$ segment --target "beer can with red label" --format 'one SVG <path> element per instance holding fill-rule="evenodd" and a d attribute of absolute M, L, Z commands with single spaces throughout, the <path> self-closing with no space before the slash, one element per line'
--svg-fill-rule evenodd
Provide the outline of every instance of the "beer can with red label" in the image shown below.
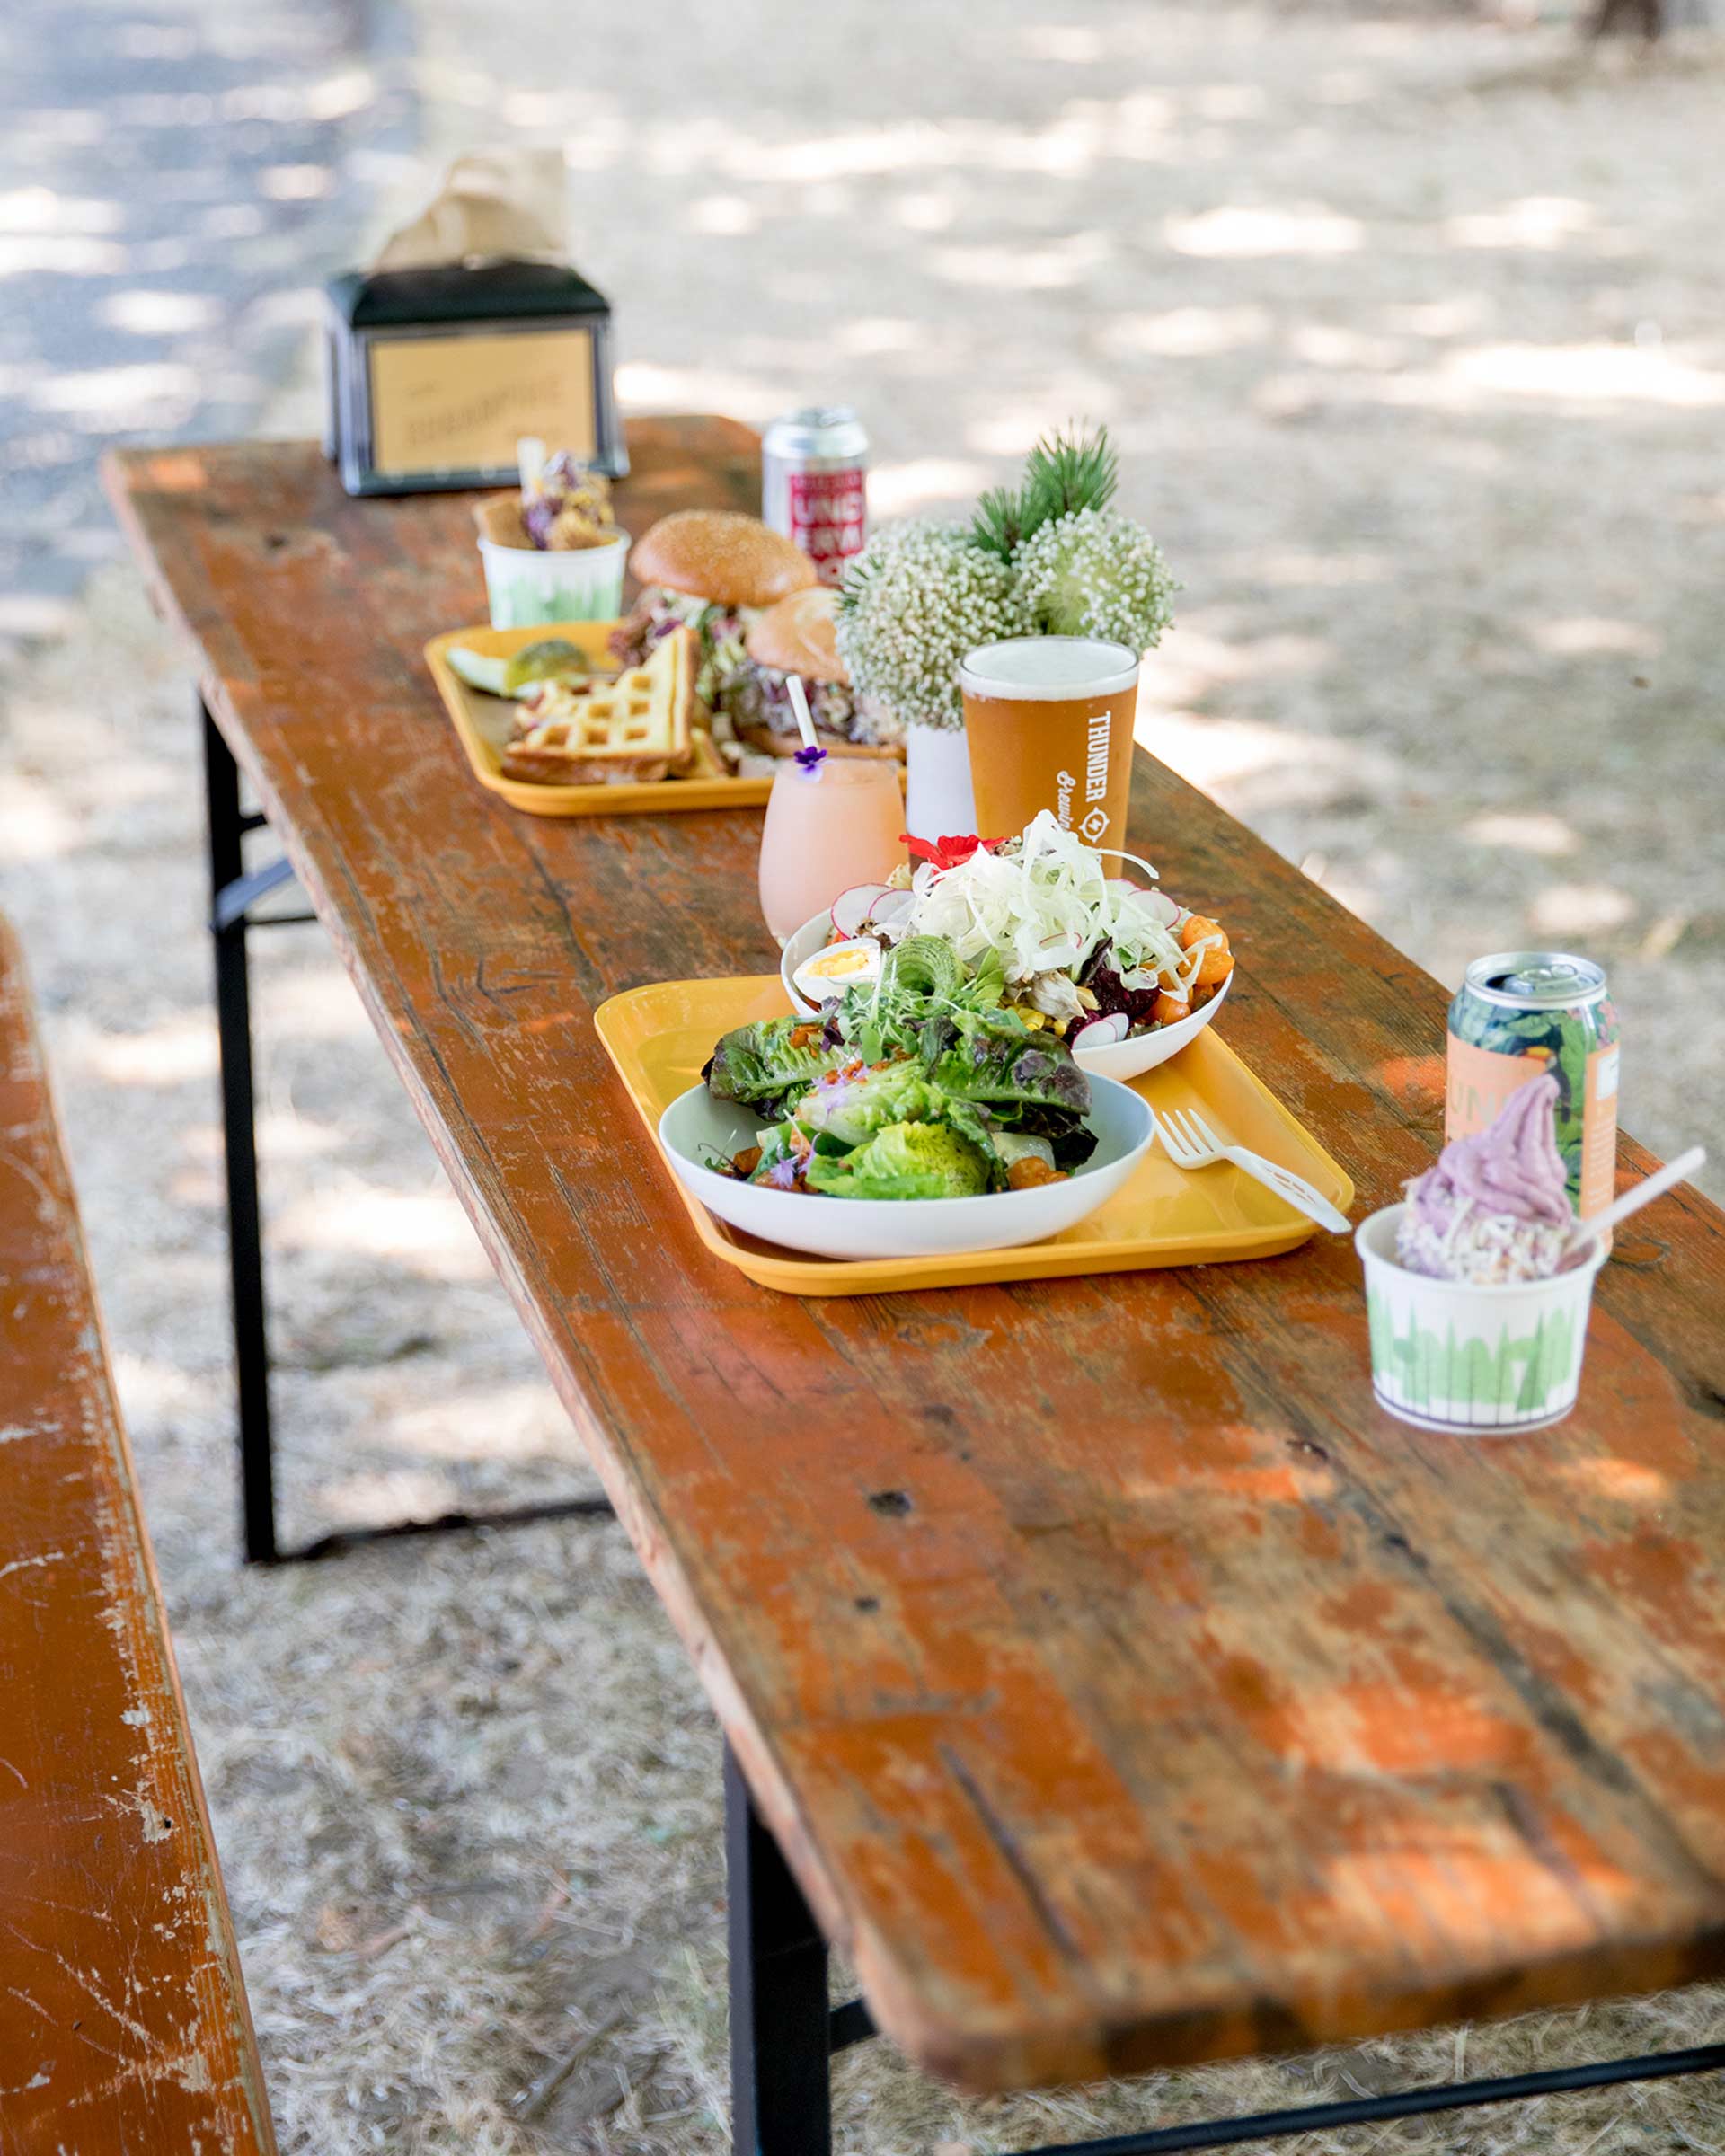
<path fill-rule="evenodd" d="M 864 548 L 868 529 L 866 491 L 869 445 L 866 432 L 854 410 L 845 406 L 806 407 L 773 421 L 763 439 L 763 521 L 788 537 L 813 561 L 823 582 L 837 585 L 846 562 Z"/>

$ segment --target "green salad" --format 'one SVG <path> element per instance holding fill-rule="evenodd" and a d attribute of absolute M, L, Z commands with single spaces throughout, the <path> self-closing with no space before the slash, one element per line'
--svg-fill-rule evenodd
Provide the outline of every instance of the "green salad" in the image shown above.
<path fill-rule="evenodd" d="M 905 1200 L 976 1196 L 1058 1180 L 1088 1159 L 1097 1141 L 1084 1121 L 1090 1106 L 1089 1082 L 1064 1043 L 1045 1030 L 1033 1030 L 1003 1003 L 1004 976 L 993 952 L 970 968 L 941 939 L 914 936 L 889 952 L 878 980 L 852 987 L 811 1021 L 789 1016 L 739 1028 L 721 1039 L 703 1074 L 713 1098 L 749 1107 L 765 1123 L 757 1144 L 709 1163 L 739 1179 L 791 1191 L 841 1197 Z"/>

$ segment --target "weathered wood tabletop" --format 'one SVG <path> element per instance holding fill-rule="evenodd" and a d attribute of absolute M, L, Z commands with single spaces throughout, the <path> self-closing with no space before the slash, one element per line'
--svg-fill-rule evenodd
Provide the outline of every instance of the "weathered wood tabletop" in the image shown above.
<path fill-rule="evenodd" d="M 6 2156 L 114 2156 L 127 2151 L 266 2156 L 274 2147 L 229 1919 L 102 1342 L 78 1224 L 16 941 L 0 921 L 0 2151 Z"/>
<path fill-rule="evenodd" d="M 979 2089 L 1242 2052 L 1680 1980 L 1725 1969 L 1725 1252 L 1720 1213 L 1691 1193 L 1652 1211 L 1601 1278 L 1581 1406 L 1562 1426 L 1501 1442 L 1461 1443 L 1393 1423 L 1373 1406 L 1358 1259 L 1342 1240 L 1255 1264 L 806 1304 L 756 1288 L 702 1250 L 594 1035 L 593 1006 L 637 983 L 772 969 L 753 892 L 758 817 L 746 812 L 550 824 L 513 813 L 474 785 L 419 659 L 425 636 L 482 616 L 482 590 L 465 500 L 348 501 L 309 445 L 131 452 L 113 467 L 116 498 L 238 760 L 254 782 L 698 1667 L 767 1816 L 826 1928 L 850 1948 L 878 2020 L 924 2063 Z M 1225 1035 L 1353 1172 L 1364 1207 L 1387 1201 L 1439 1143 L 1444 998 L 1438 986 L 1212 804 L 1141 754 L 1133 833 L 1172 893 L 1222 917 L 1243 959 Z M 634 531 L 673 504 L 754 505 L 754 439 L 726 421 L 637 421 L 619 516 Z"/>

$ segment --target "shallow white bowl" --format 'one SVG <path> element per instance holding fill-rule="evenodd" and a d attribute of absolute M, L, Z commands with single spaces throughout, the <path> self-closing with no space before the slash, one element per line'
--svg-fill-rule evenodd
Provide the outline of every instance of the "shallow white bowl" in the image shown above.
<path fill-rule="evenodd" d="M 1033 1188 L 959 1198 L 915 1201 L 864 1200 L 804 1195 L 739 1182 L 704 1165 L 710 1153 L 731 1154 L 756 1141 L 762 1119 L 739 1104 L 715 1100 L 701 1083 L 669 1104 L 658 1127 L 660 1143 L 674 1171 L 691 1192 L 729 1225 L 783 1247 L 841 1259 L 942 1256 L 1023 1245 L 1059 1233 L 1097 1209 L 1125 1183 L 1154 1140 L 1154 1123 L 1148 1103 L 1126 1086 L 1103 1078 L 1092 1081 L 1089 1125 L 1100 1140 L 1089 1162 L 1066 1180 Z"/>
<path fill-rule="evenodd" d="M 1086 1073 L 1128 1082 L 1174 1057 L 1212 1021 L 1226 995 L 1234 976 L 1231 971 L 1215 997 L 1185 1021 L 1125 1041 L 1075 1050 L 1075 1059 Z M 811 1016 L 817 1008 L 793 985 L 792 975 L 827 944 L 831 915 L 822 913 L 802 925 L 785 944 L 782 956 L 781 980 L 795 1011 Z"/>

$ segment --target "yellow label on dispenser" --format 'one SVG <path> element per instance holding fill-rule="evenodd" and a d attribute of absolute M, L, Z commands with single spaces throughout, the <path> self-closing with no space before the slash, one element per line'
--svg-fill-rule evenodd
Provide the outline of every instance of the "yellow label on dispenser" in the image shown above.
<path fill-rule="evenodd" d="M 530 331 L 476 332 L 372 338 L 368 351 L 373 468 L 385 477 L 516 465 L 518 439 L 532 435 L 584 459 L 597 449 L 592 331 L 577 327 Z"/>

